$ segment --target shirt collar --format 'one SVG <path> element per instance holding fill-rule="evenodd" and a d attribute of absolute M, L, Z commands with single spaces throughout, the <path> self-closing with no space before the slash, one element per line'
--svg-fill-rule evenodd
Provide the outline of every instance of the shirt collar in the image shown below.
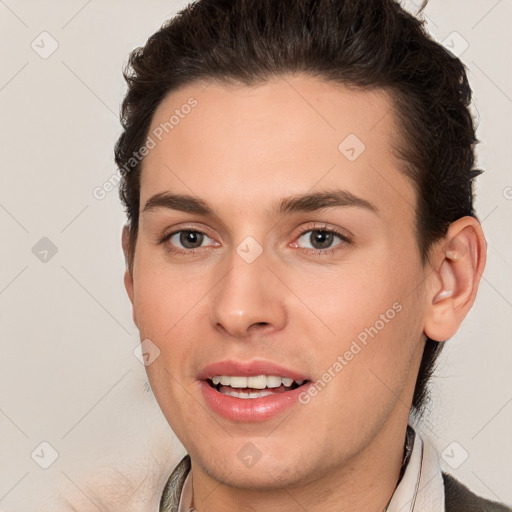
<path fill-rule="evenodd" d="M 444 495 L 444 485 L 438 455 L 435 449 L 428 440 L 424 440 L 415 432 L 411 453 L 404 472 L 387 508 L 387 512 L 445 512 Z"/>
<path fill-rule="evenodd" d="M 190 512 L 194 510 L 192 506 L 193 498 L 192 477 L 192 473 L 189 471 L 183 486 L 181 494 L 179 503 L 178 512 Z"/>
<path fill-rule="evenodd" d="M 404 464 L 398 485 L 387 507 L 385 512 L 445 512 L 444 493 L 444 485 L 438 455 L 435 449 L 428 440 L 424 441 L 409 424 L 407 430 L 406 443 L 404 453 Z M 177 512 L 191 512 L 192 508 L 193 494 L 192 475 L 189 470 L 182 488 Z"/>

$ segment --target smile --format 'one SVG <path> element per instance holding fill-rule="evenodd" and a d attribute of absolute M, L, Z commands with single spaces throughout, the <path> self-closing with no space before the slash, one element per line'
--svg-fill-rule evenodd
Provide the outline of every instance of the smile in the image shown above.
<path fill-rule="evenodd" d="M 298 397 L 312 382 L 303 374 L 272 362 L 263 360 L 243 361 L 226 360 L 209 365 L 200 372 L 197 377 L 200 383 L 202 393 L 207 409 L 220 416 L 233 422 L 241 422 L 246 423 L 266 421 L 282 413 L 292 407 L 301 407 Z"/>
<path fill-rule="evenodd" d="M 246 377 L 244 376 L 234 376 L 218 375 L 208 380 L 211 384 L 218 392 L 228 396 L 244 399 L 254 399 L 290 391 L 302 385 L 306 381 L 302 380 L 294 380 L 289 377 L 283 377 L 272 375 L 262 375 Z"/>

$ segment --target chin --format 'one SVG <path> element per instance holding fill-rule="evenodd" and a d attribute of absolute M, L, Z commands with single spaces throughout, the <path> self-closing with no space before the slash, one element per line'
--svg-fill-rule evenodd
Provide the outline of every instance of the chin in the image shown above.
<path fill-rule="evenodd" d="M 251 452 L 252 448 L 246 448 L 246 451 L 240 450 L 238 454 L 236 452 L 228 455 L 224 451 L 224 456 L 212 458 L 208 455 L 196 457 L 192 454 L 192 458 L 209 477 L 230 487 L 256 491 L 278 490 L 287 487 L 294 487 L 307 484 L 315 479 L 306 468 L 311 468 L 311 461 L 307 464 L 302 460 L 300 455 L 279 458 L 274 455 L 267 455 L 261 454 L 260 458 L 251 460 L 247 457 L 244 462 L 244 455 Z M 250 447 L 252 441 L 248 441 L 246 446 Z M 255 451 L 254 456 L 259 457 Z M 236 463 L 232 463 L 235 457 Z"/>
<path fill-rule="evenodd" d="M 270 468 L 262 463 L 252 468 L 244 469 L 236 468 L 230 474 L 222 468 L 210 468 L 212 471 L 208 474 L 217 481 L 221 482 L 230 487 L 255 491 L 261 491 L 278 490 L 287 487 L 292 487 L 298 485 L 303 478 L 303 475 L 298 475 L 295 470 L 293 476 L 290 472 L 289 468 L 271 466 Z"/>

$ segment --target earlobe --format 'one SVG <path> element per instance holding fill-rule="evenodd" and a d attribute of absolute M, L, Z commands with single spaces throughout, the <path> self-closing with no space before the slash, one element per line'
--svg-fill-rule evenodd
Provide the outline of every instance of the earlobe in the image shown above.
<path fill-rule="evenodd" d="M 424 332 L 431 339 L 438 341 L 444 341 L 452 337 L 457 331 L 460 325 L 474 303 L 481 275 L 485 267 L 486 253 L 486 243 L 479 221 L 472 217 L 464 217 L 451 224 L 445 237 L 436 247 L 431 259 L 438 262 L 429 278 L 430 284 L 430 290 L 427 297 L 427 306 L 424 323 Z"/>

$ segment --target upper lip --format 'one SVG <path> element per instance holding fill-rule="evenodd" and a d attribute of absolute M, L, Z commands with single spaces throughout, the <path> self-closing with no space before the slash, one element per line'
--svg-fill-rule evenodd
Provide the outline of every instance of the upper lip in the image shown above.
<path fill-rule="evenodd" d="M 270 361 L 262 360 L 243 361 L 225 360 L 210 364 L 203 368 L 198 375 L 198 380 L 204 380 L 211 379 L 215 376 L 244 376 L 248 377 L 261 375 L 272 376 L 288 377 L 298 381 L 303 380 L 308 380 L 307 376 L 296 371 Z"/>

